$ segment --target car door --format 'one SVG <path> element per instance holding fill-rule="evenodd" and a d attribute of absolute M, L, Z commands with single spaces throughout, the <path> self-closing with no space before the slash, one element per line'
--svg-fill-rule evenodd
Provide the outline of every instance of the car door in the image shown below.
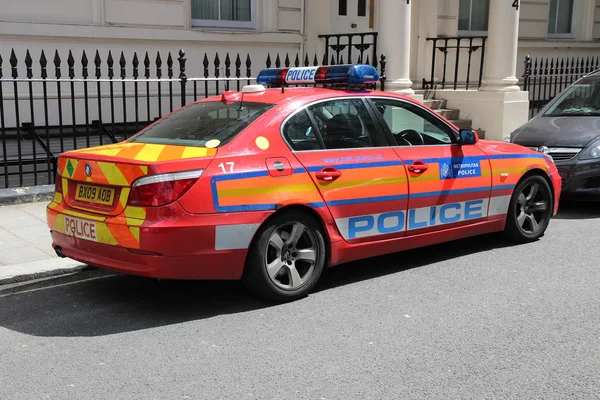
<path fill-rule="evenodd" d="M 284 138 L 293 150 L 294 154 L 308 171 L 331 213 L 343 238 L 352 243 L 404 236 L 406 229 L 406 213 L 408 197 L 408 188 L 406 172 L 396 152 L 389 145 L 388 139 L 373 121 L 374 113 L 362 98 L 354 97 L 320 101 L 298 110 L 285 121 L 282 129 Z"/>
<path fill-rule="evenodd" d="M 489 160 L 485 153 L 475 145 L 458 145 L 458 133 L 437 115 L 415 103 L 398 99 L 378 97 L 369 99 L 379 119 L 395 143 L 394 150 L 404 162 L 409 182 L 409 193 L 407 224 L 407 235 L 412 235 L 477 223 L 487 220 L 489 202 L 491 191 L 491 173 Z"/>

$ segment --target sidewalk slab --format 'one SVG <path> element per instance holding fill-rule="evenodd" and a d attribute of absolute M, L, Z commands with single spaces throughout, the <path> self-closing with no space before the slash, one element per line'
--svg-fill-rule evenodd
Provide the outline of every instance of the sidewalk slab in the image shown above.
<path fill-rule="evenodd" d="M 52 199 L 54 191 L 54 185 L 42 185 L 38 186 L 16 188 L 0 189 L 0 206 L 5 205 L 19 204 L 26 203 L 48 201 L 48 202 Z"/>
<path fill-rule="evenodd" d="M 48 259 L 26 263 L 0 267 L 0 285 L 8 284 L 61 275 L 81 271 L 89 266 L 67 258 L 63 259 L 57 258 L 53 259 Z"/>
<path fill-rule="evenodd" d="M 57 257 L 52 247 L 52 241 L 46 221 L 46 207 L 49 201 L 40 201 L 31 203 L 22 203 L 11 205 L 0 205 L 0 285 L 24 281 L 75 272 L 87 267 L 83 264 L 67 258 L 63 259 Z"/>

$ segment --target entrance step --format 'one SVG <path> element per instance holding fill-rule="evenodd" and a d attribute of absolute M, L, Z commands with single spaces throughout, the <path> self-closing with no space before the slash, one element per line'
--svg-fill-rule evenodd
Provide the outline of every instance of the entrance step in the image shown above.
<path fill-rule="evenodd" d="M 455 109 L 448 109 L 442 108 L 444 109 L 436 109 L 435 111 L 439 114 L 443 116 L 447 119 L 452 120 L 459 119 L 460 111 L 461 110 Z"/>
<path fill-rule="evenodd" d="M 425 100 L 423 103 L 429 107 L 434 110 L 445 109 L 446 107 L 446 100 L 440 99 L 432 99 L 430 100 Z"/>
<path fill-rule="evenodd" d="M 460 129 L 472 129 L 472 121 L 468 119 L 455 119 L 450 121 Z"/>

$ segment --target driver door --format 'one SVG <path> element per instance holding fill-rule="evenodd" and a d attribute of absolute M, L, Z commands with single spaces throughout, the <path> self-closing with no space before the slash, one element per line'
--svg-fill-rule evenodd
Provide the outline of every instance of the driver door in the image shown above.
<path fill-rule="evenodd" d="M 405 165 L 409 186 L 409 194 L 407 224 L 407 236 L 473 224 L 487 220 L 489 200 L 491 193 L 491 172 L 488 157 L 475 145 L 459 145 L 457 141 L 458 133 L 437 115 L 412 102 L 389 98 L 370 98 L 371 103 L 381 123 L 395 142 L 394 149 Z"/>

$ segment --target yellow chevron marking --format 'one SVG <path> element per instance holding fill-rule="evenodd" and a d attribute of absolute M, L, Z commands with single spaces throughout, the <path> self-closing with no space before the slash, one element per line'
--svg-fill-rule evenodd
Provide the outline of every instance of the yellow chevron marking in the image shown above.
<path fill-rule="evenodd" d="M 141 226 L 144 222 L 143 220 L 132 218 L 126 218 L 126 224 L 129 226 L 137 227 Z"/>
<path fill-rule="evenodd" d="M 129 206 L 124 209 L 124 212 L 125 216 L 129 218 L 133 218 L 141 220 L 145 220 L 146 216 L 146 211 L 143 207 L 139 207 Z"/>
<path fill-rule="evenodd" d="M 69 187 L 68 183 L 68 179 L 63 177 L 62 179 L 63 197 L 67 197 L 68 199 L 68 187 Z"/>
<path fill-rule="evenodd" d="M 316 190 L 313 184 L 292 184 L 290 185 L 284 185 L 261 187 L 234 189 L 219 189 L 218 191 L 219 197 L 234 197 L 241 196 L 264 195 L 283 193 L 290 192 L 312 191 Z"/>
<path fill-rule="evenodd" d="M 128 186 L 129 183 L 117 166 L 114 163 L 98 162 L 97 163 L 105 177 L 106 177 L 108 181 L 111 185 Z"/>
<path fill-rule="evenodd" d="M 60 204 L 62 202 L 63 198 L 61 193 L 59 193 L 55 192 L 54 195 L 52 202 L 55 203 Z"/>
<path fill-rule="evenodd" d="M 161 153 L 165 147 L 165 145 L 145 144 L 138 154 L 135 156 L 135 160 L 152 162 L 156 161 Z"/>
<path fill-rule="evenodd" d="M 130 191 L 130 188 L 122 188 L 120 196 L 119 201 L 121 205 L 125 210 L 126 206 L 126 205 Z"/>
<path fill-rule="evenodd" d="M 105 244 L 113 245 L 117 245 L 119 244 L 110 231 L 107 225 L 103 223 L 97 223 L 96 226 L 96 232 L 97 242 Z"/>
<path fill-rule="evenodd" d="M 146 166 L 139 166 L 142 171 L 145 174 L 143 175 L 147 175 L 148 173 L 148 167 Z"/>
<path fill-rule="evenodd" d="M 140 228 L 136 227 L 129 227 L 129 229 L 132 235 L 133 235 L 139 244 L 140 241 Z"/>
<path fill-rule="evenodd" d="M 183 159 L 199 157 L 205 157 L 207 154 L 207 148 L 199 147 L 186 147 L 183 152 L 181 158 Z"/>

